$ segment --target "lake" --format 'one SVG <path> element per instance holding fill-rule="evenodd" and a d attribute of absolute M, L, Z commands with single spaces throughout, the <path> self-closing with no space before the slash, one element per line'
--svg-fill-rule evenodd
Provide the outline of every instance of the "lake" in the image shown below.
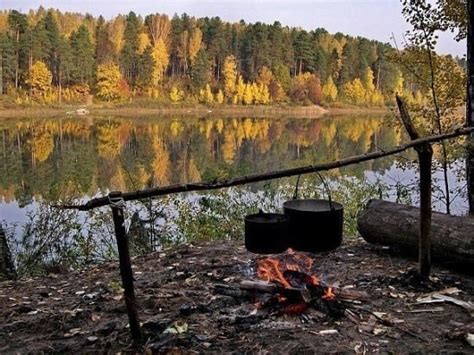
<path fill-rule="evenodd" d="M 225 178 L 331 161 L 380 149 L 399 145 L 404 138 L 387 117 L 364 115 L 349 115 L 313 119 L 271 118 L 200 118 L 186 117 L 173 119 L 160 117 L 126 118 L 85 116 L 79 117 L 56 117 L 48 119 L 18 119 L 1 122 L 0 169 L 0 219 L 10 223 L 22 222 L 27 211 L 33 209 L 37 200 L 57 201 L 72 197 L 86 199 L 115 190 L 126 191 L 155 186 L 162 186 L 175 183 Z M 378 178 L 389 184 L 412 184 L 416 175 L 413 169 L 399 169 L 398 163 L 417 156 L 410 151 L 405 157 L 395 156 L 359 164 L 331 172 L 330 176 L 345 175 L 373 181 Z M 463 185 L 463 180 L 452 171 L 449 178 L 454 187 Z M 455 210 L 462 212 L 466 205 L 465 199 L 459 197 L 455 202 Z"/>

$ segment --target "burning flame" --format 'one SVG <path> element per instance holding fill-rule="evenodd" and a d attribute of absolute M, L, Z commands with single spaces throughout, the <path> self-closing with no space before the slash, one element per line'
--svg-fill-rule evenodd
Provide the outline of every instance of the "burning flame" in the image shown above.
<path fill-rule="evenodd" d="M 336 296 L 333 291 L 333 289 L 332 287 L 328 287 L 325 292 L 325 293 L 322 297 L 322 299 L 329 300 L 333 300 Z"/>
<path fill-rule="evenodd" d="M 279 255 L 275 257 L 264 258 L 257 261 L 257 276 L 264 281 L 277 283 L 285 289 L 291 289 L 289 294 L 284 290 L 280 290 L 273 298 L 284 308 L 280 309 L 280 314 L 299 314 L 305 312 L 314 300 L 318 298 L 324 301 L 331 301 L 335 299 L 336 295 L 333 288 L 323 284 L 318 276 L 314 272 L 313 267 L 314 263 L 314 259 L 303 253 L 296 252 L 290 249 L 287 253 Z M 262 303 L 258 303 L 257 308 L 261 307 Z"/>
<path fill-rule="evenodd" d="M 258 261 L 257 275 L 265 281 L 274 281 L 279 283 L 283 286 L 287 288 L 291 288 L 290 284 L 285 278 L 281 270 L 280 261 L 276 259 L 269 258 Z"/>
<path fill-rule="evenodd" d="M 293 271 L 305 274 L 306 278 L 306 283 L 315 286 L 320 284 L 320 279 L 312 273 L 312 267 L 314 263 L 313 259 L 301 253 L 297 253 L 291 249 L 289 249 L 285 257 L 285 262 L 274 258 L 266 258 L 258 261 L 257 274 L 260 279 L 269 282 L 276 282 L 286 288 L 292 288 L 291 282 L 284 276 L 285 271 Z"/>

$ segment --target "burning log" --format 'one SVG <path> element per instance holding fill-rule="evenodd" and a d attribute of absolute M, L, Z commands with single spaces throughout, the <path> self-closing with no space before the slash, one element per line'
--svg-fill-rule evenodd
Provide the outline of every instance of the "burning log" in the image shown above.
<path fill-rule="evenodd" d="M 367 242 L 374 244 L 397 247 L 404 254 L 416 255 L 418 247 L 419 208 L 380 200 L 371 200 L 358 217 L 358 231 Z M 474 264 L 474 218 L 452 216 L 440 213 L 433 213 L 431 224 L 431 246 L 432 256 L 434 260 L 452 263 L 470 265 Z"/>
<path fill-rule="evenodd" d="M 299 294 L 301 290 L 296 288 L 286 289 L 275 284 L 263 281 L 257 281 L 245 280 L 240 283 L 239 287 L 241 290 L 250 291 L 273 294 L 278 293 L 282 293 L 286 294 L 295 295 Z M 331 292 L 338 300 L 343 301 L 352 301 L 356 300 L 361 301 L 365 301 L 369 299 L 369 295 L 367 292 L 363 291 L 326 286 L 326 289 L 331 288 Z"/>
<path fill-rule="evenodd" d="M 261 280 L 254 281 L 246 280 L 240 283 L 239 288 L 248 293 L 271 295 L 264 300 L 261 296 L 257 303 L 263 308 L 273 307 L 278 314 L 301 314 L 311 307 L 321 310 L 332 316 L 343 316 L 345 309 L 341 301 L 368 298 L 367 293 L 334 288 L 321 281 L 319 277 L 315 275 L 313 268 L 314 260 L 303 253 L 296 253 L 290 249 L 287 253 L 279 255 L 273 258 L 265 258 L 257 261 L 257 275 Z"/>

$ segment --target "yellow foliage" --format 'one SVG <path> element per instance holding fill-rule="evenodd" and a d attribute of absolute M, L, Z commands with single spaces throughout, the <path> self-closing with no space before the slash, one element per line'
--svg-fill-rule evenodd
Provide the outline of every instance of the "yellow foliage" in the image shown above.
<path fill-rule="evenodd" d="M 243 103 L 247 105 L 251 105 L 254 101 L 254 92 L 253 88 L 251 84 L 245 84 L 245 88 L 243 98 Z"/>
<path fill-rule="evenodd" d="M 201 103 L 205 103 L 209 104 L 213 103 L 214 99 L 212 92 L 212 91 L 209 84 L 206 84 L 205 88 L 200 90 L 199 95 L 199 100 Z"/>
<path fill-rule="evenodd" d="M 269 69 L 265 66 L 263 66 L 260 70 L 256 81 L 257 81 L 258 84 L 263 84 L 267 86 L 267 88 L 270 84 L 273 79 L 274 81 L 274 77 L 270 69 Z"/>
<path fill-rule="evenodd" d="M 188 169 L 187 170 L 188 179 L 186 180 L 190 181 L 197 182 L 201 180 L 201 174 L 197 165 L 194 159 L 192 158 L 191 157 L 187 165 Z"/>
<path fill-rule="evenodd" d="M 323 85 L 322 89 L 322 93 L 325 101 L 329 102 L 333 102 L 337 100 L 338 91 L 332 77 L 330 76 L 327 81 L 325 85 Z"/>
<path fill-rule="evenodd" d="M 374 75 L 372 70 L 368 67 L 366 67 L 363 77 L 363 85 L 367 92 L 370 94 L 376 90 L 374 83 Z"/>
<path fill-rule="evenodd" d="M 167 185 L 170 183 L 171 169 L 171 162 L 168 150 L 166 145 L 160 137 L 156 133 L 152 138 L 152 144 L 154 155 L 153 163 L 152 163 L 154 182 L 155 185 Z"/>
<path fill-rule="evenodd" d="M 402 72 L 399 70 L 398 69 L 397 77 L 395 82 L 394 93 L 397 94 L 402 95 L 404 88 L 404 80 Z"/>
<path fill-rule="evenodd" d="M 140 188 L 147 186 L 151 176 L 146 170 L 143 164 L 139 164 L 136 170 L 136 177 Z M 132 187 L 136 188 L 138 187 L 134 186 Z"/>
<path fill-rule="evenodd" d="M 53 135 L 47 130 L 43 130 L 39 131 L 35 131 L 31 140 L 31 147 L 33 159 L 38 162 L 42 162 L 46 161 L 52 152 L 54 147 Z"/>
<path fill-rule="evenodd" d="M 218 119 L 215 124 L 216 130 L 219 134 L 221 134 L 224 128 L 224 123 L 222 119 Z"/>
<path fill-rule="evenodd" d="M 122 146 L 120 142 L 120 124 L 113 122 L 104 122 L 97 125 L 97 147 L 99 156 L 110 160 L 116 157 L 120 153 Z"/>
<path fill-rule="evenodd" d="M 169 54 L 165 43 L 161 37 L 155 44 L 152 52 L 152 56 L 154 60 L 153 81 L 156 86 L 159 83 L 163 77 L 167 67 L 169 63 Z"/>
<path fill-rule="evenodd" d="M 216 101 L 218 104 L 222 104 L 224 101 L 224 95 L 222 90 L 219 90 L 217 94 L 216 95 Z"/>
<path fill-rule="evenodd" d="M 265 105 L 270 103 L 270 95 L 269 90 L 267 85 L 262 82 L 257 86 L 257 84 L 254 84 L 254 91 L 255 103 Z"/>
<path fill-rule="evenodd" d="M 202 39 L 202 34 L 201 30 L 197 27 L 195 27 L 192 32 L 191 36 L 189 40 L 189 48 L 188 50 L 189 54 L 189 58 L 192 65 L 194 64 L 197 54 L 199 51 L 201 47 Z"/>
<path fill-rule="evenodd" d="M 379 106 L 383 106 L 384 104 L 384 98 L 382 94 L 378 91 L 373 91 L 370 95 L 370 99 L 369 103 L 372 105 Z"/>
<path fill-rule="evenodd" d="M 241 103 L 243 101 L 245 92 L 246 86 L 243 80 L 242 76 L 239 76 L 237 80 L 237 84 L 234 90 L 234 93 L 232 97 L 232 102 L 235 104 Z"/>
<path fill-rule="evenodd" d="M 222 152 L 224 161 L 229 164 L 233 162 L 235 158 L 237 147 L 236 141 L 233 133 L 232 130 L 226 129 L 224 132 L 224 141 L 221 147 L 222 147 Z"/>
<path fill-rule="evenodd" d="M 118 15 L 112 22 L 108 23 L 107 28 L 108 37 L 115 53 L 118 54 L 121 50 L 123 46 L 123 38 L 125 26 L 125 17 L 122 15 Z"/>
<path fill-rule="evenodd" d="M 366 91 L 360 79 L 357 78 L 350 82 L 344 84 L 342 89 L 343 91 L 343 95 L 346 101 L 353 104 L 360 105 L 365 103 L 366 99 Z"/>
<path fill-rule="evenodd" d="M 124 170 L 121 165 L 116 165 L 116 170 L 112 177 L 111 176 L 110 184 L 112 189 L 117 190 L 122 190 L 122 191 L 126 189 L 126 185 L 125 181 Z"/>
<path fill-rule="evenodd" d="M 176 138 L 176 137 L 180 136 L 184 129 L 182 122 L 177 120 L 175 120 L 171 122 L 170 126 L 170 130 L 172 137 Z"/>
<path fill-rule="evenodd" d="M 44 62 L 40 61 L 36 61 L 31 68 L 29 77 L 26 82 L 31 86 L 32 91 L 34 96 L 40 95 L 44 95 L 50 89 L 52 80 L 52 75 L 47 67 Z"/>
<path fill-rule="evenodd" d="M 175 86 L 173 86 L 169 94 L 170 100 L 174 103 L 176 103 L 183 100 L 184 96 L 184 92 L 181 90 L 180 90 Z"/>
<path fill-rule="evenodd" d="M 232 55 L 225 58 L 223 67 L 224 87 L 224 91 L 225 97 L 233 99 L 235 91 L 238 90 L 238 82 L 236 88 L 237 74 L 237 66 L 235 57 Z M 241 77 L 239 77 L 239 81 L 243 81 Z"/>
<path fill-rule="evenodd" d="M 111 62 L 107 62 L 98 66 L 97 71 L 97 96 L 102 99 L 109 101 L 118 100 L 123 99 L 129 96 L 128 86 L 122 77 L 119 67 L 115 63 Z"/>
<path fill-rule="evenodd" d="M 150 39 L 147 33 L 143 33 L 143 32 L 139 34 L 139 38 L 138 42 L 139 42 L 138 48 L 138 52 L 141 54 L 144 52 L 145 48 L 149 46 L 151 42 L 150 43 Z"/>

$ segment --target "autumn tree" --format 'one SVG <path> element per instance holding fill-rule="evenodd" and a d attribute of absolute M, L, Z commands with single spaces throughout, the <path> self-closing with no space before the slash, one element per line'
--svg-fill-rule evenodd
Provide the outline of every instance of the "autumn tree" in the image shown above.
<path fill-rule="evenodd" d="M 304 73 L 296 76 L 293 80 L 290 92 L 290 97 L 296 102 L 308 104 L 318 104 L 321 102 L 322 96 L 321 86 L 319 78 L 317 75 L 309 73 Z"/>
<path fill-rule="evenodd" d="M 357 78 L 352 81 L 344 84 L 342 88 L 342 94 L 345 101 L 357 105 L 363 105 L 366 101 L 366 91 L 364 85 L 360 79 Z"/>
<path fill-rule="evenodd" d="M 209 84 L 206 84 L 205 88 L 201 89 L 199 93 L 199 100 L 201 103 L 212 104 L 214 101 L 214 96 L 212 92 L 211 88 Z"/>
<path fill-rule="evenodd" d="M 29 77 L 26 84 L 29 84 L 33 95 L 36 96 L 44 95 L 51 87 L 52 79 L 52 75 L 45 63 L 41 61 L 36 61 L 31 68 Z"/>
<path fill-rule="evenodd" d="M 459 28 L 459 34 L 461 38 L 465 32 L 462 27 L 468 21 L 455 22 L 452 12 L 450 17 L 448 11 L 456 8 L 461 9 L 467 9 L 467 7 L 456 7 L 460 2 L 454 1 L 451 5 L 444 1 L 438 1 L 436 5 L 424 0 L 417 1 L 411 0 L 402 0 L 403 7 L 402 12 L 406 19 L 413 27 L 407 37 L 412 54 L 418 57 L 416 62 L 405 62 L 405 65 L 417 71 L 416 79 L 419 84 L 428 87 L 431 100 L 430 109 L 422 111 L 425 118 L 433 122 L 433 127 L 438 134 L 442 134 L 446 125 L 443 121 L 449 120 L 454 113 L 457 100 L 442 101 L 443 92 L 442 87 L 449 83 L 443 81 L 439 82 L 438 74 L 450 75 L 448 82 L 461 88 L 461 92 L 465 93 L 465 79 L 457 77 L 446 68 L 447 63 L 442 56 L 437 55 L 434 51 L 438 36 L 436 32 L 445 30 L 455 23 Z M 442 152 L 441 163 L 444 181 L 444 200 L 446 207 L 446 213 L 451 213 L 451 193 L 448 180 L 448 172 L 449 158 L 446 142 L 441 142 Z"/>
<path fill-rule="evenodd" d="M 101 99 L 109 101 L 114 101 L 121 100 L 129 96 L 129 91 L 128 86 L 126 82 L 123 78 L 121 74 L 119 66 L 112 62 L 108 62 L 98 66 L 97 71 L 97 75 L 96 79 L 97 95 Z"/>
<path fill-rule="evenodd" d="M 338 90 L 331 76 L 330 75 L 326 83 L 326 84 L 323 85 L 322 89 L 322 93 L 323 97 L 326 102 L 332 102 L 336 101 L 338 93 Z"/>
<path fill-rule="evenodd" d="M 232 55 L 225 58 L 223 69 L 224 85 L 224 94 L 227 99 L 229 99 L 233 97 L 236 90 L 237 74 L 237 66 L 235 57 Z"/>
<path fill-rule="evenodd" d="M 152 52 L 152 56 L 154 61 L 154 66 L 153 75 L 154 85 L 158 85 L 158 83 L 162 80 L 164 76 L 169 63 L 169 54 L 165 43 L 163 38 L 159 38 L 154 44 Z"/>

